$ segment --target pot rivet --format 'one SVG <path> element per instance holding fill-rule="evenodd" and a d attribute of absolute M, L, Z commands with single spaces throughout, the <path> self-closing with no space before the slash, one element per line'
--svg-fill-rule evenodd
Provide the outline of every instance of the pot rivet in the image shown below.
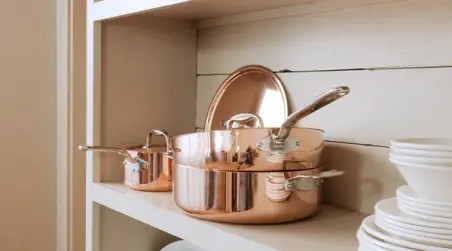
<path fill-rule="evenodd" d="M 296 141 L 296 146 L 299 147 L 300 145 L 300 141 Z"/>
<path fill-rule="evenodd" d="M 259 144 L 258 142 L 258 147 L 262 147 L 263 145 L 263 143 L 261 141 Z"/>

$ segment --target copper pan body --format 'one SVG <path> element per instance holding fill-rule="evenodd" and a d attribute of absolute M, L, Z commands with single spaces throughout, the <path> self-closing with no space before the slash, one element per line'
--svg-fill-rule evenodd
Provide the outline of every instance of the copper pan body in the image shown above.
<path fill-rule="evenodd" d="M 213 171 L 176 164 L 173 167 L 174 175 L 173 194 L 176 204 L 190 216 L 211 221 L 229 223 L 252 224 L 258 224 L 281 223 L 299 220 L 313 215 L 319 210 L 321 193 L 319 188 L 302 191 L 287 191 L 283 188 L 283 184 L 287 179 L 302 174 L 314 174 L 322 171 L 321 167 L 308 170 L 277 172 L 247 172 Z"/>
<path fill-rule="evenodd" d="M 322 165 L 321 160 L 321 156 L 324 146 L 323 131 L 318 129 L 306 128 L 293 128 L 290 135 L 300 140 L 300 146 L 295 150 L 289 152 L 282 157 L 274 155 L 268 152 L 260 151 L 257 146 L 262 138 L 267 137 L 280 128 L 253 128 L 243 129 L 220 130 L 194 133 L 179 136 L 172 138 L 172 147 L 175 164 L 210 170 L 237 171 L 249 172 L 280 171 L 285 171 L 305 169 L 312 169 Z"/>
<path fill-rule="evenodd" d="M 173 160 L 167 156 L 166 150 L 166 146 L 153 146 L 152 148 L 136 150 L 138 148 L 133 148 L 128 151 L 131 156 L 139 158 L 145 161 L 147 164 L 141 171 L 133 170 L 127 166 L 127 160 L 124 164 L 124 184 L 130 188 L 138 191 L 163 192 L 172 191 L 172 164 Z"/>

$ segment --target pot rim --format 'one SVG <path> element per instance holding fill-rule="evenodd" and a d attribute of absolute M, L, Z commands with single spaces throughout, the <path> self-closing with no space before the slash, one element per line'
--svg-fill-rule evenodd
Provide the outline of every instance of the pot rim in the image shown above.
<path fill-rule="evenodd" d="M 197 134 L 212 132 L 228 132 L 237 131 L 256 130 L 272 130 L 281 129 L 278 127 L 265 127 L 261 128 L 236 128 L 229 130 L 213 130 L 209 131 L 197 132 L 187 133 L 171 137 L 169 138 L 172 140 L 173 140 L 180 137 Z M 323 134 L 326 132 L 322 129 L 310 127 L 292 127 L 292 129 L 304 129 L 308 130 L 319 131 Z"/>
<path fill-rule="evenodd" d="M 259 171 L 261 170 L 249 171 L 244 171 L 236 170 L 238 171 L 226 170 L 211 169 L 203 168 L 199 168 L 185 165 L 181 164 L 174 164 L 173 168 L 177 168 L 179 166 L 190 169 L 195 169 L 206 172 L 225 173 L 241 173 L 239 174 L 247 173 L 251 174 L 256 173 L 284 173 L 295 172 L 306 171 L 324 168 L 326 166 L 324 164 L 311 168 L 304 169 L 284 170 L 265 170 Z"/>

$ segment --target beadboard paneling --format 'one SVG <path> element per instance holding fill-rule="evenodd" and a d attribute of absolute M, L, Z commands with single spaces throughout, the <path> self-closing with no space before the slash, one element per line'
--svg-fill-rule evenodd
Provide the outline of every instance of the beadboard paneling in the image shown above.
<path fill-rule="evenodd" d="M 326 131 L 325 136 L 327 140 L 355 143 L 388 146 L 391 139 L 404 137 L 427 136 L 447 136 L 452 137 L 450 127 L 452 120 L 446 113 L 452 106 L 450 95 L 452 88 L 452 68 L 439 68 L 435 69 L 410 69 L 366 71 L 318 72 L 278 74 L 286 87 L 293 111 L 299 108 L 316 96 L 334 86 L 341 85 L 347 85 L 352 89 L 349 95 L 305 118 L 299 125 L 303 126 L 320 128 Z M 208 106 L 216 90 L 226 76 L 198 76 L 197 126 L 203 127 Z"/>
<path fill-rule="evenodd" d="M 452 0 L 414 0 L 339 11 L 244 23 L 203 29 L 199 30 L 198 55 L 198 74 L 230 73 L 237 68 L 247 64 L 260 63 L 276 71 L 287 69 L 293 71 L 310 71 L 330 69 L 370 68 L 452 65 L 452 51 L 449 46 L 452 42 Z"/>

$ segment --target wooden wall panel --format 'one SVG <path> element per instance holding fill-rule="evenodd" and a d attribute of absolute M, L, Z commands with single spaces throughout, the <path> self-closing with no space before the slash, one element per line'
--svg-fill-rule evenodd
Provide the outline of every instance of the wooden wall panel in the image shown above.
<path fill-rule="evenodd" d="M 374 204 L 378 201 L 395 195 L 395 189 L 404 182 L 397 170 L 388 160 L 390 139 L 405 137 L 452 137 L 449 127 L 452 121 L 446 113 L 452 106 L 452 100 L 449 94 L 452 90 L 452 50 L 449 45 L 452 41 L 452 2 L 445 0 L 413 0 L 370 7 L 234 24 L 203 29 L 199 30 L 198 50 L 197 110 L 196 123 L 198 127 L 203 127 L 208 106 L 215 92 L 227 75 L 245 64 L 262 64 L 277 72 L 286 69 L 291 73 L 278 73 L 287 90 L 292 109 L 297 109 L 317 95 L 333 86 L 344 85 L 351 87 L 351 92 L 348 96 L 304 119 L 299 125 L 324 129 L 326 138 L 329 142 L 325 150 L 327 167 L 345 170 L 347 175 L 328 181 L 325 186 L 325 202 L 362 212 L 372 213 Z"/>
<path fill-rule="evenodd" d="M 309 71 L 358 68 L 402 67 L 452 65 L 452 52 L 449 48 L 452 43 L 452 0 L 414 0 L 339 11 L 251 22 L 201 29 L 199 33 L 198 62 L 198 74 L 229 73 L 240 66 L 252 63 L 259 63 L 267 66 L 276 71 L 287 69 L 293 71 Z"/>
<path fill-rule="evenodd" d="M 351 89 L 350 94 L 311 115 L 299 123 L 302 126 L 321 128 L 327 131 L 325 135 L 328 140 L 352 143 L 388 146 L 391 139 L 403 137 L 428 136 L 452 136 L 450 125 L 452 121 L 446 114 L 448 109 L 452 108 L 452 101 L 449 97 L 452 89 L 452 68 L 441 68 L 439 69 L 409 69 L 369 71 L 318 72 L 278 74 L 285 86 L 291 103 L 292 110 L 298 109 L 314 97 L 334 86 L 341 85 L 348 85 Z M 204 124 L 206 112 L 213 95 L 226 76 L 198 76 L 197 125 L 201 128 Z"/>

